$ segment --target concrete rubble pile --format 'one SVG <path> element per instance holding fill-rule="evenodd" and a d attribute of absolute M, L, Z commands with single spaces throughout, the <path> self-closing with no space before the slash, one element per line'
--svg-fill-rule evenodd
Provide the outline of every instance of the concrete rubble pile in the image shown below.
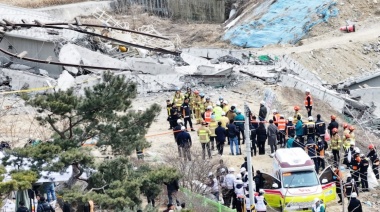
<path fill-rule="evenodd" d="M 31 57 L 44 60 L 48 57 L 54 61 L 58 61 L 67 65 L 53 65 L 49 63 L 39 63 L 26 61 L 21 57 L 11 57 L 1 54 L 0 89 L 16 90 L 46 87 L 65 90 L 73 87 L 82 95 L 84 88 L 99 82 L 104 71 L 110 68 L 116 75 L 124 75 L 127 79 L 137 83 L 139 93 L 145 93 L 169 91 L 188 86 L 210 86 L 215 88 L 233 86 L 241 81 L 252 80 L 259 80 L 267 84 L 284 86 L 302 90 L 309 89 L 314 96 L 328 103 L 339 111 L 347 114 L 366 123 L 378 119 L 369 119 L 380 111 L 377 107 L 380 103 L 377 99 L 380 80 L 380 70 L 367 74 L 362 77 L 347 80 L 336 85 L 329 85 L 320 78 L 313 72 L 308 70 L 287 55 L 280 56 L 270 55 L 258 55 L 252 51 L 209 48 L 189 48 L 178 51 L 178 39 L 173 42 L 166 40 L 160 43 L 156 42 L 163 36 L 155 30 L 153 26 L 140 28 L 140 32 L 153 34 L 154 40 L 140 34 L 128 33 L 117 30 L 99 29 L 91 28 L 82 30 L 96 32 L 105 37 L 85 34 L 70 30 L 70 26 L 54 32 L 44 28 L 11 28 L 3 23 L 3 32 L 0 47 L 16 54 L 26 50 Z M 0 20 L 6 19 L 15 23 L 39 21 L 44 22 L 58 22 L 60 21 L 44 13 L 0 5 Z M 119 24 L 104 12 L 98 12 L 93 15 L 104 25 L 128 28 L 128 24 Z M 153 48 L 149 50 L 133 45 L 122 45 L 114 40 L 105 39 L 111 38 Z M 365 52 L 378 52 L 379 44 L 371 44 L 364 47 Z M 169 48 L 166 53 L 162 51 L 164 46 Z M 79 25 L 73 29 L 80 29 Z M 83 68 L 89 66 L 96 68 Z M 75 66 L 69 64 L 80 64 Z"/>

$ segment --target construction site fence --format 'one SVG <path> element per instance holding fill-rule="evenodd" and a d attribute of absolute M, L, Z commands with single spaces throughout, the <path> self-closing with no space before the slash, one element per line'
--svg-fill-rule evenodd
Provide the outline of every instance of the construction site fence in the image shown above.
<path fill-rule="evenodd" d="M 222 23 L 225 21 L 225 1 L 219 0 L 118 0 L 118 10 L 124 12 L 128 8 L 134 5 L 138 5 L 142 7 L 145 11 L 158 15 L 174 19 L 175 20 L 185 20 L 206 21 Z"/>

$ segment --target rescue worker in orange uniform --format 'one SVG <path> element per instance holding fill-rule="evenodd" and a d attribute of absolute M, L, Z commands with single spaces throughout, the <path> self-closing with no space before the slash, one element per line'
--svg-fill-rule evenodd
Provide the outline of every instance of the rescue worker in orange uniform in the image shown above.
<path fill-rule="evenodd" d="M 350 133 L 349 131 L 350 139 L 355 142 L 356 142 L 355 138 L 355 134 L 354 131 L 356 129 L 352 126 L 350 126 L 349 129 Z"/>
<path fill-rule="evenodd" d="M 302 121 L 302 116 L 299 111 L 300 109 L 300 107 L 298 106 L 294 106 L 294 110 L 295 112 L 293 118 L 293 124 L 295 125 L 297 122 L 298 121 L 297 118 L 299 115 L 301 118 Z"/>
<path fill-rule="evenodd" d="M 345 136 L 347 134 L 349 134 L 350 130 L 349 132 L 349 127 L 347 123 L 343 123 L 343 134 L 342 139 L 343 137 L 343 141 L 344 143 L 346 139 Z"/>
<path fill-rule="evenodd" d="M 325 169 L 325 163 L 324 159 L 325 153 L 325 149 L 327 149 L 327 146 L 326 148 L 325 143 L 322 138 L 318 137 L 320 138 L 317 138 L 317 154 L 318 158 L 317 162 L 319 167 L 323 170 Z"/>
<path fill-rule="evenodd" d="M 206 112 L 204 114 L 204 120 L 206 123 L 210 123 L 211 121 L 211 117 L 213 112 L 212 111 L 213 107 L 212 109 L 212 106 L 208 106 Z"/>
<path fill-rule="evenodd" d="M 308 89 L 306 89 L 305 94 L 306 94 L 305 101 L 304 100 L 305 107 L 308 113 L 308 117 L 312 116 L 312 110 L 313 102 L 312 98 L 310 94 L 310 90 Z"/>
<path fill-rule="evenodd" d="M 281 113 L 280 118 L 278 121 L 279 138 L 279 140 L 280 147 L 285 147 L 286 139 L 285 141 L 286 129 L 286 120 L 284 118 L 284 114 L 283 116 Z"/>
<path fill-rule="evenodd" d="M 378 168 L 379 170 L 380 161 L 378 156 L 376 150 L 375 146 L 372 144 L 371 143 L 368 147 L 370 151 L 367 155 L 367 157 L 371 160 L 372 164 L 372 168 L 374 173 L 376 177 L 376 179 L 379 179 L 379 172 Z"/>

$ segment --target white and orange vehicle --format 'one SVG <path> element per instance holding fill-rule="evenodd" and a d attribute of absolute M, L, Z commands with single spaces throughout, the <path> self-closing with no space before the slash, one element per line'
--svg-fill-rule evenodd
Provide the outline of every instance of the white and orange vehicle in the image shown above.
<path fill-rule="evenodd" d="M 275 152 L 273 159 L 273 176 L 268 174 L 263 173 L 264 182 L 262 187 L 265 191 L 265 197 L 269 206 L 278 208 L 282 211 L 311 211 L 314 199 L 319 198 L 325 203 L 335 200 L 336 196 L 336 186 L 333 180 L 334 173 L 331 167 L 327 167 L 320 175 L 317 175 L 313 161 L 302 148 L 290 148 L 288 149 L 280 149 Z"/>

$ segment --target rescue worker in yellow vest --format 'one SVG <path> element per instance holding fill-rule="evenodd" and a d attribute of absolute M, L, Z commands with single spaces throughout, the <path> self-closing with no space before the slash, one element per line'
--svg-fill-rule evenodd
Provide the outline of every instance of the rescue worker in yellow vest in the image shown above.
<path fill-rule="evenodd" d="M 295 125 L 297 122 L 298 121 L 297 118 L 299 115 L 301 118 L 302 121 L 302 116 L 299 111 L 300 109 L 300 107 L 298 106 L 294 106 L 294 110 L 295 112 L 293 118 L 293 124 Z"/>
<path fill-rule="evenodd" d="M 211 146 L 211 150 L 214 151 L 215 149 L 215 139 L 216 137 L 215 130 L 218 126 L 218 124 L 215 119 L 215 117 L 213 114 L 211 117 L 211 121 L 208 126 L 209 126 L 209 129 L 211 133 L 210 138 Z"/>
<path fill-rule="evenodd" d="M 327 149 L 327 146 L 326 148 L 325 143 L 322 138 L 318 137 L 317 144 L 317 154 L 318 158 L 317 162 L 319 167 L 323 170 L 325 169 L 325 160 L 324 162 L 325 149 Z"/>
<path fill-rule="evenodd" d="M 313 102 L 312 98 L 310 94 L 310 90 L 308 89 L 306 89 L 305 92 L 306 95 L 304 103 L 305 105 L 305 107 L 308 113 L 308 117 L 312 116 L 312 110 Z"/>
<path fill-rule="evenodd" d="M 216 121 L 220 121 L 220 118 L 223 116 L 221 115 L 223 111 L 224 112 L 223 110 L 220 106 L 221 103 L 217 102 L 215 107 L 213 108 L 213 112 L 215 116 Z"/>
<path fill-rule="evenodd" d="M 228 104 L 228 102 L 229 101 L 225 100 L 223 102 L 223 110 L 226 114 L 227 111 L 229 111 L 230 107 Z"/>
<path fill-rule="evenodd" d="M 202 146 L 202 158 L 205 159 L 205 153 L 207 147 L 208 154 L 210 160 L 211 158 L 210 141 L 210 137 L 211 133 L 208 127 L 206 127 L 207 123 L 206 122 L 202 122 L 202 126 L 198 129 L 197 133 L 199 137 L 199 140 Z"/>
<path fill-rule="evenodd" d="M 201 122 L 203 121 L 204 117 L 205 107 L 206 109 L 204 102 L 205 104 L 205 98 L 204 100 L 205 94 L 203 93 L 200 94 L 201 100 L 201 102 L 199 106 L 201 115 Z"/>
<path fill-rule="evenodd" d="M 181 105 L 182 105 L 184 101 L 184 97 L 181 93 L 181 91 L 178 87 L 176 90 L 175 96 L 174 94 L 173 102 L 177 108 L 178 111 L 181 111 Z"/>
<path fill-rule="evenodd" d="M 193 90 L 189 87 L 187 87 L 187 90 L 184 96 L 185 99 L 189 99 L 189 104 L 190 108 L 193 108 L 194 94 L 192 91 Z M 194 110 L 193 112 L 195 112 Z"/>
<path fill-rule="evenodd" d="M 354 143 L 355 145 L 355 142 L 351 140 L 350 135 L 351 134 L 346 134 L 345 137 L 345 141 L 343 142 L 343 146 L 344 150 L 346 150 L 350 148 L 351 143 Z"/>
<path fill-rule="evenodd" d="M 285 138 L 286 132 L 286 120 L 284 118 L 284 114 L 283 116 L 281 113 L 280 118 L 278 121 L 279 138 L 279 140 L 280 147 L 285 147 L 286 142 Z"/>
<path fill-rule="evenodd" d="M 204 122 L 209 123 L 211 122 L 211 117 L 213 112 L 212 111 L 213 107 L 212 109 L 212 106 L 208 106 L 206 112 L 204 114 Z"/>
<path fill-rule="evenodd" d="M 340 137 L 338 133 L 338 129 L 337 128 L 333 128 L 332 130 L 331 141 L 330 148 L 332 151 L 334 158 L 335 165 L 338 166 L 340 160 L 340 156 L 339 152 L 341 148 L 342 142 Z"/>
<path fill-rule="evenodd" d="M 221 124 L 221 126 L 227 130 L 227 124 L 229 124 L 229 120 L 226 116 L 226 113 L 224 112 L 222 112 L 222 116 L 220 120 Z"/>
<path fill-rule="evenodd" d="M 356 142 L 355 137 L 355 133 L 354 132 L 355 128 L 352 126 L 350 126 L 349 129 L 350 132 L 349 133 L 351 141 L 352 141 Z"/>
<path fill-rule="evenodd" d="M 344 143 L 346 139 L 345 136 L 347 134 L 349 134 L 350 130 L 349 132 L 349 127 L 347 123 L 344 123 L 343 126 L 343 134 L 342 139 L 343 137 L 343 141 Z"/>
<path fill-rule="evenodd" d="M 307 139 L 311 138 L 315 143 L 315 132 L 316 134 L 315 122 L 313 122 L 313 117 L 311 116 L 308 117 L 308 122 L 305 124 L 307 132 L 306 135 L 307 133 Z"/>
<path fill-rule="evenodd" d="M 193 103 L 193 109 L 195 113 L 196 124 L 200 124 L 202 119 L 200 109 L 200 104 L 202 103 L 201 100 L 202 100 L 199 94 L 199 91 L 195 90 L 194 92 Z"/>

